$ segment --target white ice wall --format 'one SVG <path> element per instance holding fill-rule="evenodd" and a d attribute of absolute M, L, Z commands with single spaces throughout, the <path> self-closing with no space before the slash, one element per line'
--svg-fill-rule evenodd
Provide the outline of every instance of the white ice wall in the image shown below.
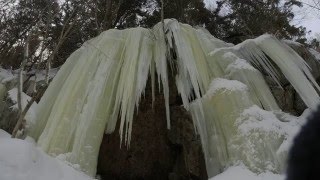
<path fill-rule="evenodd" d="M 266 36 L 234 46 L 217 39 L 204 30 L 195 29 L 188 25 L 179 23 L 175 20 L 165 20 L 164 34 L 161 22 L 152 29 L 136 28 L 121 30 L 110 30 L 89 41 L 71 55 L 55 77 L 39 103 L 36 119 L 37 124 L 30 129 L 30 135 L 37 140 L 37 144 L 48 153 L 54 156 L 63 154 L 69 162 L 79 165 L 82 170 L 91 176 L 95 175 L 99 148 L 104 131 L 111 133 L 115 130 L 116 124 L 120 124 L 119 132 L 121 139 L 129 148 L 135 110 L 139 105 L 140 98 L 146 86 L 147 80 L 151 75 L 152 92 L 153 96 L 155 89 L 155 73 L 157 73 L 159 87 L 164 92 L 168 128 L 170 128 L 169 93 L 169 73 L 176 72 L 175 76 L 176 86 L 182 98 L 184 107 L 191 112 L 197 132 L 200 134 L 209 177 L 211 177 L 237 161 L 241 161 L 252 170 L 261 171 L 267 169 L 278 173 L 283 165 L 283 161 L 275 154 L 287 134 L 274 131 L 253 130 L 246 134 L 242 133 L 241 128 L 244 122 L 269 122 L 268 116 L 262 114 L 275 113 L 282 114 L 262 75 L 255 67 L 261 68 L 272 76 L 275 82 L 279 82 L 278 77 L 282 72 L 310 108 L 315 106 L 319 101 L 317 92 L 318 88 L 307 66 L 302 59 L 289 48 L 270 36 Z M 260 139 L 255 136 L 262 138 L 267 147 L 261 149 L 258 145 Z M 256 114 L 244 113 L 253 106 L 256 110 Z M 275 116 L 276 122 L 282 119 Z M 172 56 L 172 52 L 176 52 L 176 57 Z M 249 147 L 254 149 L 248 152 Z"/>

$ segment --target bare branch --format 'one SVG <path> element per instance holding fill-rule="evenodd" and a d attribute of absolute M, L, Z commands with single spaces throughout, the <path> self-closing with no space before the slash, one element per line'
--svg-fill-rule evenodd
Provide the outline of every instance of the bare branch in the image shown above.
<path fill-rule="evenodd" d="M 314 2 L 315 3 L 315 5 L 312 5 L 308 3 L 302 2 L 301 3 L 306 5 L 314 9 L 319 10 L 320 11 L 320 7 L 317 7 L 318 4 L 316 2 Z M 316 5 L 316 6 L 315 6 Z"/>
<path fill-rule="evenodd" d="M 18 77 L 17 100 L 18 106 L 18 110 L 20 116 L 22 113 L 22 100 L 23 82 L 23 71 L 27 63 L 29 47 L 29 37 L 28 35 L 25 43 L 24 56 L 24 57 L 23 61 L 22 61 Z M 18 131 L 22 124 L 22 120 L 18 120 L 16 126 L 14 128 L 12 135 L 12 137 L 16 137 Z"/>
<path fill-rule="evenodd" d="M 59 37 L 58 42 L 53 51 L 46 64 L 46 77 L 45 75 L 46 84 L 48 84 L 49 78 L 49 76 L 48 76 L 51 65 L 51 63 L 55 56 L 58 52 L 61 46 L 65 40 L 67 36 L 71 30 L 75 23 L 76 22 L 72 22 L 71 21 L 72 18 L 75 14 L 77 10 L 78 9 L 74 9 L 72 13 L 68 18 L 65 23 Z M 65 29 L 68 23 L 70 23 L 70 22 L 72 23 L 67 27 L 69 28 Z"/>

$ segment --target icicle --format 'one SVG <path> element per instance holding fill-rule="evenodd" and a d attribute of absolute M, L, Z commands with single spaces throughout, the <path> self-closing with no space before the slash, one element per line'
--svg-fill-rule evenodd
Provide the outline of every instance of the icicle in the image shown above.
<path fill-rule="evenodd" d="M 293 86 L 309 108 L 316 108 L 319 102 L 319 96 L 317 92 L 314 88 L 314 85 L 319 92 L 320 88 L 311 74 L 309 66 L 306 63 L 299 55 L 286 45 L 277 40 L 271 36 L 265 35 L 255 40 L 257 44 L 263 51 L 266 55 L 272 59 L 275 64 L 281 69 L 281 71 Z"/>
<path fill-rule="evenodd" d="M 160 79 L 161 79 L 165 101 L 166 114 L 167 124 L 167 128 L 170 129 L 170 119 L 169 98 L 169 90 L 168 69 L 166 53 L 167 55 L 167 49 L 165 41 L 164 33 L 162 29 L 162 25 L 163 24 L 159 23 L 153 29 L 155 37 L 155 41 L 153 53 L 154 53 L 154 59 L 157 75 L 158 73 L 158 77 L 159 89 L 160 87 Z"/>
<path fill-rule="evenodd" d="M 101 34 L 99 37 L 85 43 L 83 47 L 71 56 L 56 76 L 41 100 L 41 106 L 38 113 L 38 120 L 36 126 L 32 128 L 30 135 L 38 140 L 38 145 L 42 147 L 46 152 L 53 155 L 68 154 L 67 160 L 80 166 L 83 171 L 90 175 L 94 175 L 96 167 L 98 153 L 105 126 L 108 132 L 112 132 L 115 128 L 118 118 L 119 111 L 121 113 L 120 120 L 120 136 L 125 135 L 125 142 L 129 147 L 131 138 L 132 124 L 135 106 L 137 106 L 141 95 L 145 88 L 152 58 L 152 50 L 153 40 L 149 38 L 150 31 L 141 28 L 137 28 L 133 30 L 111 30 Z M 136 50 L 138 45 L 139 52 Z"/>
<path fill-rule="evenodd" d="M 184 106 L 187 110 L 189 105 L 188 105 L 194 91 L 194 93 L 196 98 L 200 98 L 202 93 L 203 95 L 207 89 L 209 85 L 211 76 L 211 72 L 207 65 L 206 54 L 201 48 L 201 44 L 197 38 L 197 33 L 195 29 L 188 25 L 180 24 L 174 20 L 167 22 L 167 26 L 169 30 L 168 39 L 174 39 L 175 46 L 173 46 L 173 42 L 169 44 L 174 48 L 177 55 L 177 60 L 176 64 L 178 73 L 176 77 L 177 86 L 178 90 L 181 95 L 183 99 Z M 181 89 L 185 87 L 187 89 Z"/>
<path fill-rule="evenodd" d="M 220 169 L 227 165 L 228 161 L 227 141 L 224 139 L 228 139 L 235 131 L 233 121 L 239 115 L 242 110 L 253 105 L 247 92 L 247 86 L 238 81 L 233 81 L 219 78 L 212 81 L 210 88 L 203 98 L 191 104 L 191 111 L 194 122 L 197 126 L 197 130 L 200 135 L 205 154 L 208 174 L 209 178 L 217 174 L 218 174 Z"/>
<path fill-rule="evenodd" d="M 216 51 L 210 56 L 212 57 L 211 62 L 211 67 L 215 66 L 215 74 L 219 74 L 230 79 L 237 80 L 245 84 L 249 87 L 250 91 L 249 91 L 251 99 L 253 100 L 255 104 L 264 109 L 269 110 L 280 110 L 272 94 L 261 73 L 248 63 L 247 61 L 236 56 L 234 53 L 230 52 L 224 53 L 226 52 L 219 50 L 221 51 Z M 216 67 L 220 67 L 218 70 Z"/>
<path fill-rule="evenodd" d="M 232 52 L 238 56 L 248 61 L 254 65 L 254 66 L 259 68 L 259 70 L 267 72 L 279 86 L 281 86 L 280 79 L 280 74 L 284 75 L 292 85 L 301 97 L 308 107 L 315 108 L 319 102 L 319 96 L 317 92 L 320 89 L 314 78 L 313 78 L 309 67 L 303 59 L 295 52 L 291 48 L 277 40 L 273 37 L 269 35 L 264 35 L 254 40 L 247 40 L 233 47 L 229 47 L 219 48 L 211 52 L 210 55 L 212 56 L 218 52 L 221 51 L 225 53 L 228 52 Z"/>

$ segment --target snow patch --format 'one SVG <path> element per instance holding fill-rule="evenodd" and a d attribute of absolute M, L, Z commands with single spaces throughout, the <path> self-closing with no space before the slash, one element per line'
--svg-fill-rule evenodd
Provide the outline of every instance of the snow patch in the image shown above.
<path fill-rule="evenodd" d="M 300 46 L 304 46 L 300 43 L 295 41 L 289 40 L 283 40 L 281 41 L 289 45 Z"/>
<path fill-rule="evenodd" d="M 25 117 L 26 120 L 28 125 L 33 125 L 35 123 L 36 115 L 37 104 L 38 103 L 34 102 L 29 109 Z M 16 88 L 14 88 L 10 90 L 9 89 L 8 94 L 10 99 L 11 99 L 14 104 L 11 108 L 16 109 L 18 109 L 17 98 L 18 89 Z M 31 97 L 26 94 L 23 91 L 21 94 L 21 101 L 22 109 L 24 109 L 31 100 Z"/>
<path fill-rule="evenodd" d="M 255 174 L 242 164 L 239 165 L 230 167 L 227 169 L 222 173 L 216 176 L 209 179 L 210 180 L 285 180 L 285 176 L 283 175 L 275 174 L 271 172 L 267 172 L 259 174 Z"/>
<path fill-rule="evenodd" d="M 10 138 L 10 135 L 0 129 L 0 179 L 3 180 L 68 180 L 93 180 L 93 179 L 84 174 L 73 169 L 62 162 L 47 155 L 39 149 L 34 144 L 24 140 Z"/>
<path fill-rule="evenodd" d="M 15 77 L 12 72 L 11 70 L 4 69 L 0 67 L 0 84 L 1 82 L 4 83 L 10 81 L 15 78 Z"/>
<path fill-rule="evenodd" d="M 215 94 L 216 92 L 221 90 L 226 91 L 244 91 L 248 90 L 247 86 L 239 81 L 235 80 L 231 80 L 220 78 L 215 78 L 211 83 L 207 92 L 207 94 L 211 95 L 211 96 Z"/>

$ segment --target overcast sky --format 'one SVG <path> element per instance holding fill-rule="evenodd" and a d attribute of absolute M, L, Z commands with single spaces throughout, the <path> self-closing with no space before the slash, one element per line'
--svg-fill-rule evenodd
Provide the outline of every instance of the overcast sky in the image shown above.
<path fill-rule="evenodd" d="M 317 33 L 320 33 L 320 11 L 310 7 L 308 5 L 304 4 L 305 5 L 301 8 L 295 8 L 294 11 L 296 15 L 296 17 L 294 21 L 293 22 L 294 25 L 301 25 L 307 28 L 307 30 L 311 30 L 312 31 L 310 35 L 308 35 L 308 37 L 313 36 Z M 320 0 L 301 0 L 301 2 L 313 5 L 313 1 L 317 1 L 319 2 Z"/>

